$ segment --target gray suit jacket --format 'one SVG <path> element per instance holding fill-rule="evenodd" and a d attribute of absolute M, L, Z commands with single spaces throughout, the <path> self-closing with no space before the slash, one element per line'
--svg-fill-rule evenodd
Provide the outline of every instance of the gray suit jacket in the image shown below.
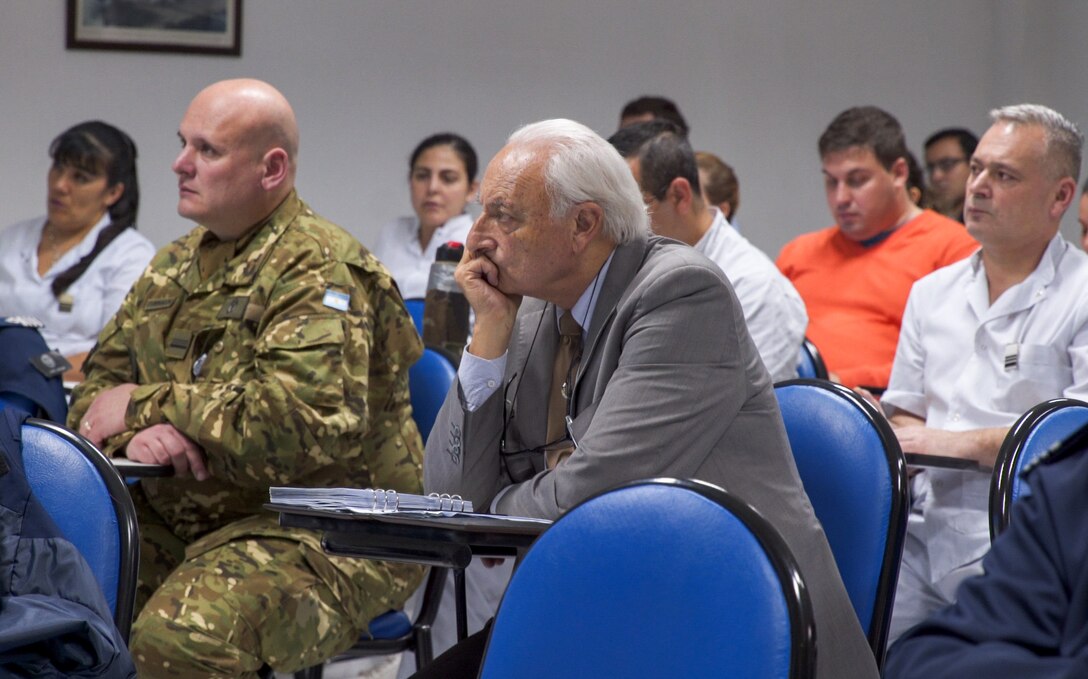
<path fill-rule="evenodd" d="M 571 402 L 576 452 L 553 470 L 544 469 L 543 453 L 500 454 L 500 443 L 505 429 L 505 452 L 520 451 L 545 445 L 546 413 L 557 334 L 554 305 L 526 297 L 521 305 L 508 352 L 504 385 L 474 412 L 466 412 L 458 385 L 451 390 L 428 439 L 423 480 L 427 492 L 459 493 L 484 511 L 501 490 L 510 486 L 497 505 L 501 513 L 554 519 L 591 495 L 626 481 L 663 476 L 700 479 L 720 486 L 748 501 L 782 533 L 797 559 L 811 591 L 817 621 L 819 677 L 876 677 L 875 662 L 838 574 L 832 554 L 799 479 L 769 377 L 750 338 L 735 294 L 719 268 L 687 245 L 656 237 L 617 246 L 596 304 Z"/>

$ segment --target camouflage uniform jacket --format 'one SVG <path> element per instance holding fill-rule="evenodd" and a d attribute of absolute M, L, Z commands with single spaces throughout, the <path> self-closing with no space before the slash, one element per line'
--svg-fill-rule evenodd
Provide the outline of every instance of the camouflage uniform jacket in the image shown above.
<path fill-rule="evenodd" d="M 275 515 L 261 509 L 271 485 L 382 487 L 421 493 L 422 443 L 411 415 L 407 369 L 421 355 L 422 345 L 391 278 L 380 262 L 349 234 L 319 216 L 293 193 L 261 224 L 237 242 L 221 242 L 200 226 L 160 251 L 100 335 L 97 346 L 84 367 L 88 378 L 74 391 L 69 423 L 78 423 L 98 392 L 120 383 L 136 383 L 125 419 L 130 430 L 105 442 L 108 454 L 122 449 L 134 433 L 157 423 L 169 422 L 204 449 L 211 477 L 203 482 L 187 479 L 141 480 L 150 503 L 186 542 L 208 536 L 189 548 L 188 557 L 247 534 L 286 537 L 319 546 L 319 535 L 278 527 Z M 201 269 L 211 250 L 220 249 L 220 264 L 204 264 L 212 274 L 202 280 Z M 347 559 L 337 566 L 348 571 L 367 562 Z"/>

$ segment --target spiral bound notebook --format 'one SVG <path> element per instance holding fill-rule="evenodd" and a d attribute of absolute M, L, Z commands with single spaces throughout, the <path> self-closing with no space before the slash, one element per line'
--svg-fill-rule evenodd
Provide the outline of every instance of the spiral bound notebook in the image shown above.
<path fill-rule="evenodd" d="M 344 512 L 368 514 L 407 513 L 434 514 L 473 513 L 472 503 L 456 495 L 440 494 L 420 495 L 381 489 L 270 487 L 270 502 L 277 504 Z"/>

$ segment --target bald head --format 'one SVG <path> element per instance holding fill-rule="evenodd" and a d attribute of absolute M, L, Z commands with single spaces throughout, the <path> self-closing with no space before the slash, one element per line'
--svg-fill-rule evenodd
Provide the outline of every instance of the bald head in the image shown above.
<path fill-rule="evenodd" d="M 261 154 L 275 147 L 281 147 L 287 154 L 293 167 L 297 161 L 299 134 L 297 124 L 293 110 L 286 98 L 275 88 L 267 83 L 256 79 L 231 79 L 217 82 L 207 87 L 196 96 L 190 106 L 205 105 L 220 115 L 235 118 L 238 125 L 246 129 L 248 139 L 253 145 L 254 151 Z"/>
<path fill-rule="evenodd" d="M 284 96 L 268 83 L 252 79 L 235 79 L 217 82 L 205 88 L 192 100 L 178 129 L 183 149 L 172 167 L 179 178 L 179 214 L 199 222 L 222 239 L 233 239 L 245 234 L 271 213 L 294 188 L 298 142 L 298 128 L 292 108 Z"/>

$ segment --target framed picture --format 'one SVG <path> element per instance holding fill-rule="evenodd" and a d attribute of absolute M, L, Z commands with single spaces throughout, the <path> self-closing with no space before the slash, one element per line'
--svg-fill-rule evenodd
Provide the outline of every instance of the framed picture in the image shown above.
<path fill-rule="evenodd" d="M 240 56 L 241 50 L 241 28 L 242 0 L 67 0 L 67 48 L 72 49 L 96 49 L 196 53 Z"/>

